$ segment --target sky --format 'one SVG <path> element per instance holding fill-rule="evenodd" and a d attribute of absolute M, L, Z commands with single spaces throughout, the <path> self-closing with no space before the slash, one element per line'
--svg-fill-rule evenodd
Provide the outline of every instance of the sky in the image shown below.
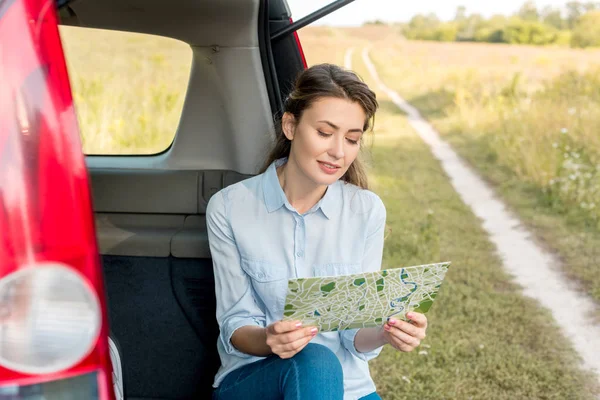
<path fill-rule="evenodd" d="M 388 22 L 404 22 L 409 20 L 416 14 L 433 12 L 443 20 L 453 19 L 458 6 L 462 5 L 466 7 L 467 14 L 479 13 L 486 17 L 496 14 L 511 14 L 519 9 L 526 0 L 503 0 L 499 1 L 485 0 L 421 0 L 417 1 L 401 0 L 355 0 L 355 1 L 315 23 L 321 25 L 348 26 L 359 26 L 368 21 L 372 21 L 377 19 Z M 287 0 L 292 12 L 293 19 L 297 20 L 331 2 L 333 0 Z M 568 0 L 539 0 L 535 2 L 539 9 L 547 5 L 562 7 Z"/>

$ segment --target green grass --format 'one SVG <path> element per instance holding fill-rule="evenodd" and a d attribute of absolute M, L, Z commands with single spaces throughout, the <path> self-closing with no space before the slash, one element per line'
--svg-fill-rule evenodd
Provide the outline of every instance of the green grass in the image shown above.
<path fill-rule="evenodd" d="M 462 157 L 474 166 L 489 182 L 493 183 L 502 197 L 535 233 L 539 241 L 562 260 L 562 267 L 566 274 L 580 285 L 581 289 L 600 302 L 600 274 L 598 269 L 600 257 L 600 122 L 600 71 L 588 66 L 586 71 L 576 72 L 573 65 L 565 64 L 566 70 L 549 72 L 542 76 L 534 76 L 531 65 L 523 64 L 518 71 L 502 80 L 486 72 L 487 64 L 476 52 L 485 50 L 476 46 L 471 48 L 473 58 L 481 58 L 474 65 L 480 65 L 481 71 L 457 72 L 456 66 L 449 66 L 445 76 L 441 68 L 443 60 L 429 53 L 423 56 L 431 65 L 420 61 L 418 74 L 414 71 L 399 74 L 398 69 L 409 71 L 408 66 L 418 56 L 407 53 L 400 55 L 402 48 L 380 45 L 371 54 L 385 83 L 397 91 L 419 110 L 437 129 Z M 421 87 L 406 82 L 414 79 L 423 81 L 423 75 L 430 81 Z M 521 76 L 529 76 L 530 80 L 523 83 Z M 552 59 L 552 50 L 548 48 L 548 58 Z M 460 44 L 454 44 L 458 52 Z"/>
<path fill-rule="evenodd" d="M 427 338 L 418 350 L 407 355 L 387 348 L 370 366 L 383 399 L 590 399 L 600 390 L 592 377 L 579 369 L 575 353 L 560 333 L 550 314 L 533 301 L 522 296 L 519 289 L 503 271 L 499 259 L 476 218 L 460 200 L 430 152 L 409 127 L 405 118 L 390 101 L 380 95 L 381 109 L 377 116 L 376 133 L 370 142 L 371 177 L 373 188 L 383 199 L 387 207 L 390 232 L 385 245 L 384 266 L 391 267 L 449 260 L 454 263 L 428 316 L 430 324 Z M 170 143 L 177 124 L 189 68 L 189 48 L 165 40 L 136 36 L 124 41 L 107 32 L 91 46 L 92 36 L 67 37 L 66 49 L 86 153 L 149 153 L 162 150 Z M 564 258 L 572 251 L 576 260 L 583 260 L 581 253 L 599 247 L 595 241 L 583 241 L 579 249 L 570 242 L 571 232 L 581 232 L 580 225 L 569 225 L 550 208 L 535 209 L 538 199 L 535 185 L 530 189 L 508 169 L 497 168 L 495 162 L 476 140 L 466 140 L 447 131 L 447 137 L 491 179 L 497 180 L 504 195 L 514 194 L 514 202 L 521 204 L 520 213 L 530 222 L 540 223 L 541 237 L 557 248 L 554 237 L 565 241 Z M 445 85 L 430 90 L 422 62 L 427 59 L 427 47 L 413 46 L 403 65 L 390 55 L 390 68 L 379 68 L 385 78 L 402 79 L 402 88 L 410 87 L 415 102 L 423 109 L 432 104 L 429 116 L 441 123 L 456 100 L 456 87 Z M 327 62 L 342 63 L 346 47 L 355 46 L 354 68 L 370 83 L 369 76 L 360 60 L 360 49 L 366 37 L 375 43 L 383 37 L 393 40 L 393 33 L 373 28 L 344 32 L 326 27 L 300 32 L 309 64 Z M 528 54 L 514 54 L 506 58 L 515 65 Z M 532 59 L 536 65 L 553 65 L 534 55 Z M 571 53 L 564 53 L 559 62 L 571 62 Z M 126 51 L 117 54 L 115 44 L 125 45 Z M 101 63 L 114 52 L 109 68 Z M 477 74 L 469 71 L 471 81 L 477 81 Z M 428 90 L 417 91 L 421 84 Z M 433 65 L 442 74 L 440 65 Z"/>
<path fill-rule="evenodd" d="M 60 31 L 75 101 L 85 154 L 156 154 L 168 148 L 173 141 L 181 114 L 191 66 L 192 51 L 187 44 L 171 39 L 142 34 L 60 26 Z"/>
<path fill-rule="evenodd" d="M 521 295 L 520 290 L 503 271 L 501 262 L 477 219 L 456 194 L 437 161 L 408 125 L 405 117 L 385 98 L 379 115 L 372 152 L 372 178 L 375 191 L 380 194 L 388 210 L 388 223 L 392 231 L 386 240 L 384 255 L 384 267 L 394 267 L 452 259 L 453 265 L 429 314 L 428 336 L 419 349 L 410 354 L 400 353 L 388 347 L 370 366 L 383 399 L 591 399 L 598 390 L 593 377 L 579 370 L 574 352 L 557 330 L 557 326 L 549 312 L 540 308 L 536 302 Z M 362 76 L 368 76 L 357 55 L 354 59 L 355 67 Z"/>
<path fill-rule="evenodd" d="M 477 141 L 470 141 L 467 136 L 455 133 L 447 135 L 447 139 L 457 151 L 475 167 L 496 189 L 501 196 L 518 215 L 535 233 L 538 243 L 556 255 L 561 262 L 563 272 L 575 282 L 579 284 L 581 289 L 600 303 L 600 231 L 592 224 L 594 220 L 576 207 L 570 208 L 560 204 L 553 203 L 553 199 L 539 186 L 521 179 L 507 167 L 498 165 L 491 161 L 490 150 Z"/>

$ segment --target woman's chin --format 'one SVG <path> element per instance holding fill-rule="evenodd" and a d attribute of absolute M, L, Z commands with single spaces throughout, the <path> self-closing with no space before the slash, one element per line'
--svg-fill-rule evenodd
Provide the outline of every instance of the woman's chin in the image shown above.
<path fill-rule="evenodd" d="M 312 179 L 316 184 L 326 186 L 330 185 L 334 183 L 342 177 L 339 173 L 333 174 L 326 174 L 320 171 L 317 172 L 317 173 L 313 175 Z"/>

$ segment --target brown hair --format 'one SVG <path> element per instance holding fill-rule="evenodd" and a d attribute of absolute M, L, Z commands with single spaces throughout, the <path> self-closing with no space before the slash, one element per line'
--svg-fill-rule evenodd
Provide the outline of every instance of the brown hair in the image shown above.
<path fill-rule="evenodd" d="M 283 113 L 290 112 L 298 122 L 304 111 L 309 108 L 313 103 L 322 98 L 331 97 L 346 99 L 358 103 L 363 109 L 366 115 L 366 119 L 363 128 L 365 132 L 373 127 L 375 113 L 378 107 L 376 95 L 354 72 L 332 64 L 317 64 L 303 71 L 298 77 L 291 92 L 285 100 Z M 291 141 L 284 135 L 280 119 L 276 123 L 276 138 L 275 143 L 266 160 L 261 172 L 266 171 L 270 164 L 277 159 L 290 156 Z M 356 185 L 364 189 L 368 189 L 368 182 L 365 168 L 360 154 L 342 177 L 343 181 Z"/>

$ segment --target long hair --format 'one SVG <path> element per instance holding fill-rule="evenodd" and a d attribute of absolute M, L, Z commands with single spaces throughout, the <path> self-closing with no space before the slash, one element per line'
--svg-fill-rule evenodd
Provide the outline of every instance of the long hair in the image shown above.
<path fill-rule="evenodd" d="M 288 112 L 294 116 L 296 121 L 300 120 L 304 111 L 319 99 L 330 97 L 345 99 L 355 102 L 362 107 L 366 115 L 363 131 L 366 132 L 373 127 L 375 113 L 378 107 L 376 95 L 355 73 L 333 64 L 317 64 L 303 71 L 298 77 L 291 92 L 285 100 L 283 113 Z M 291 142 L 283 132 L 281 120 L 278 120 L 275 125 L 276 131 L 276 140 L 260 172 L 264 172 L 274 160 L 290 156 Z M 341 180 L 368 190 L 368 181 L 364 163 L 360 154 L 341 178 Z"/>

